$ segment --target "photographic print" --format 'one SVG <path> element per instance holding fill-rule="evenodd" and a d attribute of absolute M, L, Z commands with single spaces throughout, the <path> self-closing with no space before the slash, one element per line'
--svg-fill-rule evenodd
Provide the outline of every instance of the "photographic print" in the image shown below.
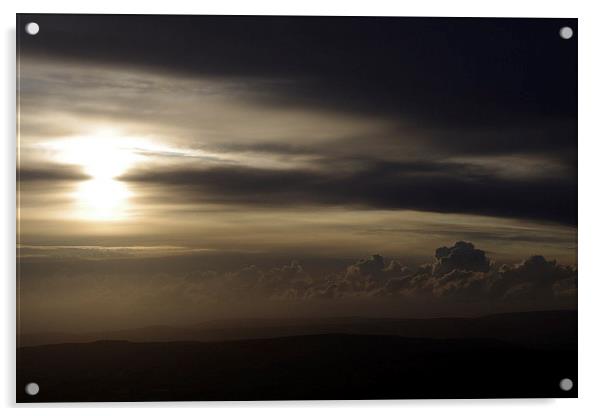
<path fill-rule="evenodd" d="M 492 18 L 18 14 L 17 19 L 17 402 L 75 402 L 521 398 L 577 397 L 577 19 Z"/>

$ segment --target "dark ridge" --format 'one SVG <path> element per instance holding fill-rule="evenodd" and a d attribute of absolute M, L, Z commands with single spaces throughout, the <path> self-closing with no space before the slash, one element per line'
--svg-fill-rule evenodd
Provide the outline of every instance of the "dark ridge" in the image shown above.
<path fill-rule="evenodd" d="M 441 318 L 419 319 L 375 318 L 349 317 L 345 318 L 279 319 L 250 319 L 210 321 L 187 327 L 167 326 L 161 325 L 123 330 L 93 332 L 80 334 L 72 333 L 44 333 L 20 334 L 19 339 L 19 347 L 38 345 L 75 342 L 90 342 L 98 340 L 125 340 L 135 342 L 205 341 L 219 341 L 334 333 L 363 335 L 392 335 L 410 338 L 435 338 L 439 339 L 460 338 L 481 338 L 496 339 L 521 345 L 552 348 L 564 345 L 572 345 L 577 343 L 577 311 L 535 311 L 534 312 L 506 313 L 473 318 Z"/>
<path fill-rule="evenodd" d="M 557 384 L 567 376 L 577 383 L 577 348 L 552 350 L 521 347 L 494 340 L 480 339 L 456 339 L 440 340 L 371 335 L 328 334 L 320 335 L 204 343 L 195 342 L 137 343 L 118 341 L 54 345 L 20 348 L 17 353 L 17 402 L 225 400 L 391 399 L 576 397 L 576 388 L 564 393 Z M 40 385 L 40 393 L 34 397 L 25 395 L 24 386 L 33 380 Z"/>

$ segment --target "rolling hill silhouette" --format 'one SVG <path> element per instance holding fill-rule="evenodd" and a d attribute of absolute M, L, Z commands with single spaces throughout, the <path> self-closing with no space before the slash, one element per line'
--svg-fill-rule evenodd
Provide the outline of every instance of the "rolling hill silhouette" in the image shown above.
<path fill-rule="evenodd" d="M 559 381 L 566 377 L 577 380 L 576 322 L 572 326 L 575 334 L 556 319 L 560 316 L 566 319 L 565 326 L 577 316 L 574 312 L 536 313 L 499 315 L 472 319 L 414 320 L 391 320 L 389 327 L 384 320 L 379 320 L 382 327 L 370 326 L 375 331 L 419 331 L 415 327 L 426 323 L 425 332 L 438 333 L 437 337 L 339 333 L 301 335 L 218 341 L 135 342 L 114 340 L 21 347 L 17 353 L 17 398 L 19 402 L 56 401 L 269 400 L 338 399 L 473 398 L 577 397 L 577 387 L 566 393 L 559 388 Z M 357 330 L 370 322 L 359 319 L 335 320 L 321 325 L 352 325 Z M 38 396 L 27 396 L 22 387 L 32 380 L 41 385 Z M 255 322 L 253 326 L 273 331 L 275 327 Z M 547 332 L 533 325 L 546 323 Z M 529 338 L 527 331 L 530 325 L 535 336 Z M 515 341 L 508 340 L 507 334 L 515 334 Z M 315 322 L 308 326 L 317 328 Z"/>
<path fill-rule="evenodd" d="M 480 317 L 470 318 L 395 319 L 347 317 L 341 318 L 277 319 L 254 319 L 220 320 L 204 322 L 197 325 L 184 327 L 161 325 L 121 330 L 80 333 L 49 332 L 43 333 L 27 333 L 19 335 L 19 347 L 61 343 L 90 342 L 101 340 L 125 340 L 135 342 L 208 341 L 219 341 L 336 333 L 347 334 L 393 335 L 405 337 L 438 338 L 491 338 L 529 346 L 556 345 L 564 343 L 572 344 L 577 342 L 577 311 L 536 311 L 529 312 L 497 314 Z"/>

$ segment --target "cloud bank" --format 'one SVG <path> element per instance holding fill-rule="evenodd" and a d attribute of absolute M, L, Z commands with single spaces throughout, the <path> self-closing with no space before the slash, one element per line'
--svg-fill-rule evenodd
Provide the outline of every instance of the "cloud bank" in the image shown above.
<path fill-rule="evenodd" d="M 297 206 L 312 205 L 349 206 L 388 209 L 407 209 L 436 212 L 466 213 L 557 222 L 562 224 L 575 225 L 577 217 L 576 193 L 577 189 L 572 177 L 522 178 L 518 179 L 502 178 L 467 164 L 440 163 L 434 162 L 411 163 L 363 160 L 349 161 L 327 160 L 310 169 L 269 169 L 240 166 L 223 166 L 204 169 L 149 171 L 135 171 L 121 177 L 125 181 L 155 184 L 171 187 L 175 197 L 191 202 L 213 202 L 235 204 L 267 206 Z"/>
<path fill-rule="evenodd" d="M 530 301 L 553 303 L 555 299 L 575 297 L 577 284 L 577 267 L 560 265 L 539 255 L 532 256 L 517 264 L 496 265 L 484 252 L 468 242 L 459 241 L 450 247 L 443 246 L 437 249 L 432 262 L 418 267 L 405 266 L 394 260 L 386 260 L 378 254 L 356 261 L 341 272 L 317 276 L 308 274 L 299 262 L 295 261 L 281 267 L 265 269 L 252 265 L 230 273 L 205 273 L 188 275 L 189 282 L 200 282 L 208 288 L 225 290 L 280 299 L 300 300 L 305 299 L 329 299 L 395 297 L 401 300 L 411 298 L 465 302 L 522 302 L 526 304 Z M 223 296 L 228 294 L 219 292 Z"/>
<path fill-rule="evenodd" d="M 21 330 L 27 332 L 55 330 L 82 330 L 153 325 L 184 325 L 213 319 L 300 317 L 361 316 L 422 317 L 476 315 L 501 312 L 553 309 L 575 309 L 577 305 L 577 267 L 561 265 L 536 254 L 516 264 L 497 264 L 483 251 L 468 242 L 459 241 L 452 245 L 436 249 L 431 262 L 420 265 L 405 265 L 377 254 L 322 270 L 311 260 L 305 268 L 302 261 L 271 260 L 263 263 L 258 257 L 249 256 L 247 265 L 234 266 L 233 253 L 211 266 L 210 258 L 177 256 L 154 258 L 141 257 L 116 259 L 106 258 L 69 260 L 58 258 L 25 258 L 20 262 L 21 314 Z"/>

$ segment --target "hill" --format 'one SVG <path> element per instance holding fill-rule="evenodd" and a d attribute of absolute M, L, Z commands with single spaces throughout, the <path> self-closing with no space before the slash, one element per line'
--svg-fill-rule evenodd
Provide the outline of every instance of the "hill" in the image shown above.
<path fill-rule="evenodd" d="M 224 400 L 381 399 L 576 397 L 577 389 L 567 392 L 561 391 L 558 386 L 560 379 L 567 377 L 577 380 L 577 346 L 542 349 L 516 345 L 489 339 L 431 339 L 376 335 L 329 334 L 218 342 L 154 342 L 100 341 L 89 343 L 72 343 L 19 348 L 17 354 L 17 401 L 22 402 Z M 41 385 L 38 396 L 27 396 L 22 387 L 31 380 Z"/>

